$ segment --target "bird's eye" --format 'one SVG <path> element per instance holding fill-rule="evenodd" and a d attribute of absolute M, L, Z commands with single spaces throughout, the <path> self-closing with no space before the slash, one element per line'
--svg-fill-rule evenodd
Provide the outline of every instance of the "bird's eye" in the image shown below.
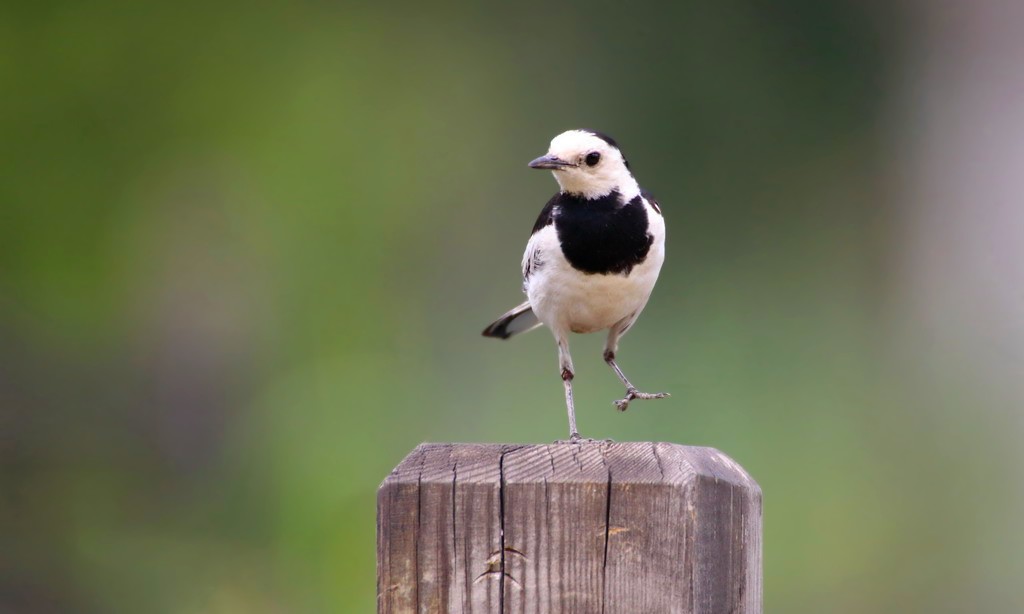
<path fill-rule="evenodd" d="M 588 166 L 592 167 L 598 164 L 601 157 L 600 153 L 596 152 L 591 152 L 586 156 L 585 161 Z"/>

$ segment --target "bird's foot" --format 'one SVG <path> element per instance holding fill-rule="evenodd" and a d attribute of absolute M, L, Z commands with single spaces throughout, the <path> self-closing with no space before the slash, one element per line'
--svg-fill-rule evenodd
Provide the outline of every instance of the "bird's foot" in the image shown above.
<path fill-rule="evenodd" d="M 633 387 L 629 387 L 626 392 L 626 396 L 622 399 L 613 402 L 618 410 L 623 412 L 627 410 L 631 401 L 637 399 L 641 400 L 658 399 L 670 396 L 670 393 L 650 393 L 642 392 Z"/>
<path fill-rule="evenodd" d="M 595 443 L 614 443 L 612 439 L 599 440 L 591 438 L 585 438 L 577 433 L 572 433 L 569 439 L 565 440 L 557 440 L 552 443 L 555 444 L 572 444 Z"/>
<path fill-rule="evenodd" d="M 556 444 L 580 444 L 589 441 L 594 441 L 583 438 L 578 432 L 571 432 L 569 439 L 565 440 L 557 440 L 552 443 Z"/>

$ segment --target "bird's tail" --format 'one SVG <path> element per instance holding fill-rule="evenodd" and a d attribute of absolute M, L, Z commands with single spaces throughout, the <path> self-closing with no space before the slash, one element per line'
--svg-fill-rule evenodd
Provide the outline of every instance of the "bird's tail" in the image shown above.
<path fill-rule="evenodd" d="M 519 333 L 527 332 L 542 325 L 533 311 L 529 302 L 525 302 L 503 315 L 497 320 L 488 326 L 483 332 L 483 336 L 505 339 Z"/>

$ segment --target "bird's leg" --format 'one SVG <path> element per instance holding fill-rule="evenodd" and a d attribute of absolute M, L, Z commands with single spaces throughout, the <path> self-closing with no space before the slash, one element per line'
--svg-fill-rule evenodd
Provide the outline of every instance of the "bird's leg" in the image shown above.
<path fill-rule="evenodd" d="M 642 392 L 632 385 L 615 361 L 615 350 L 606 347 L 604 354 L 604 359 L 614 371 L 620 380 L 626 388 L 626 394 L 624 398 L 613 402 L 619 411 L 626 411 L 631 401 L 637 399 L 643 400 L 664 398 L 671 395 L 668 393 L 652 393 Z"/>
<path fill-rule="evenodd" d="M 570 434 L 568 442 L 572 443 L 576 443 L 582 440 L 577 428 L 575 416 L 572 382 L 574 375 L 574 371 L 571 357 L 569 353 L 568 340 L 563 336 L 558 337 L 559 358 L 567 408 Z"/>
<path fill-rule="evenodd" d="M 578 442 L 582 439 L 578 432 L 575 416 L 572 382 L 574 375 L 570 370 L 563 368 L 561 375 L 563 380 L 568 416 L 570 436 L 568 441 L 572 443 Z"/>

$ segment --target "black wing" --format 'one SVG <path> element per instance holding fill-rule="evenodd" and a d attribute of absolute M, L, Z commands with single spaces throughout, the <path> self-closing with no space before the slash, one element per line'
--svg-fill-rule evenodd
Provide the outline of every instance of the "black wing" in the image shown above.
<path fill-rule="evenodd" d="M 527 251 L 524 255 L 522 263 L 522 273 L 524 284 L 524 292 L 526 288 L 525 283 L 531 274 L 544 265 L 543 258 L 538 247 L 534 245 L 532 251 L 528 243 Z M 552 197 L 541 211 L 536 221 L 531 233 L 531 238 L 535 235 L 542 229 L 554 223 L 554 211 L 561 194 L 559 193 Z"/>
<path fill-rule="evenodd" d="M 659 204 L 650 192 L 645 191 L 641 191 L 642 196 L 651 206 L 659 215 L 662 214 Z"/>
<path fill-rule="evenodd" d="M 531 236 L 543 228 L 553 223 L 554 219 L 554 215 L 553 214 L 555 206 L 559 198 L 560 194 L 556 194 L 550 199 L 540 213 L 531 232 Z"/>

